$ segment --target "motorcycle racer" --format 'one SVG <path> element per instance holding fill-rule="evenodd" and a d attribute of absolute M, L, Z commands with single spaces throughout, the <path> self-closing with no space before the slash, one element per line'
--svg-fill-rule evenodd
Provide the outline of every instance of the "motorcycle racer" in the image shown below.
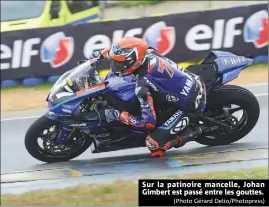
<path fill-rule="evenodd" d="M 109 108 L 105 110 L 105 114 L 107 122 L 116 121 L 120 121 L 125 124 L 140 130 L 148 130 L 149 134 L 146 138 L 146 145 L 151 152 L 152 157 L 160 157 L 164 156 L 164 152 L 173 147 L 181 147 L 188 142 L 193 140 L 202 133 L 201 127 L 188 127 L 190 120 L 185 114 L 187 112 L 203 112 L 206 102 L 206 95 L 205 86 L 201 78 L 184 69 L 178 67 L 178 65 L 169 59 L 159 54 L 155 49 L 150 47 L 144 39 L 130 37 L 126 37 L 113 44 L 111 48 L 107 48 L 99 52 L 93 54 L 93 57 L 103 60 L 109 60 L 111 71 L 106 77 L 112 77 L 117 73 L 121 75 L 134 75 L 136 78 L 136 84 L 135 93 L 140 103 L 141 109 L 141 117 L 134 116 L 124 111 L 120 111 L 114 108 Z M 156 128 L 156 118 L 155 103 L 164 103 L 178 110 L 165 122 Z"/>

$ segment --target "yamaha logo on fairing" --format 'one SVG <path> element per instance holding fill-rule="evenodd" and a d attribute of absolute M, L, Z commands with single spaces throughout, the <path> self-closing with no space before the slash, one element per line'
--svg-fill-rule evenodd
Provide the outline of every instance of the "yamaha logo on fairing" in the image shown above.
<path fill-rule="evenodd" d="M 65 109 L 63 107 L 62 111 L 66 113 L 70 113 L 71 115 L 72 111 L 71 110 Z"/>
<path fill-rule="evenodd" d="M 166 100 L 170 102 L 176 102 L 180 99 L 177 97 L 169 94 L 166 96 Z"/>
<path fill-rule="evenodd" d="M 170 130 L 170 134 L 177 134 L 185 129 L 188 125 L 189 121 L 188 117 L 184 117 L 174 128 Z"/>
<path fill-rule="evenodd" d="M 165 126 L 169 126 L 173 121 L 183 114 L 184 113 L 180 110 L 178 111 L 164 123 Z"/>
<path fill-rule="evenodd" d="M 66 109 L 70 109 L 71 111 L 72 107 L 73 106 L 67 105 L 62 105 L 62 107 Z"/>

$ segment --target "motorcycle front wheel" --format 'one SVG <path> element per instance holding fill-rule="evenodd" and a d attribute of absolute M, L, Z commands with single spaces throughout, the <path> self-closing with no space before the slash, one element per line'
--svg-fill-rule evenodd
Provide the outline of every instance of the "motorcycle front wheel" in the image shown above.
<path fill-rule="evenodd" d="M 25 136 L 25 146 L 29 154 L 36 159 L 40 161 L 49 163 L 56 162 L 62 162 L 70 160 L 77 157 L 87 150 L 92 142 L 90 138 L 86 134 L 80 133 L 76 133 L 73 138 L 71 136 L 72 143 L 67 146 L 63 144 L 59 145 L 56 142 L 59 132 L 59 122 L 49 119 L 44 115 L 36 120 L 29 128 Z"/>

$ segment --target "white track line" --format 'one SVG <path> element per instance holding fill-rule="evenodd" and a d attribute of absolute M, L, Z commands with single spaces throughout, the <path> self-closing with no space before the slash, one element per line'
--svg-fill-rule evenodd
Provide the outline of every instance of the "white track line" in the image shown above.
<path fill-rule="evenodd" d="M 5 119 L 1 119 L 1 123 L 3 121 L 10 121 L 15 120 L 28 119 L 37 118 L 41 116 L 40 114 L 40 116 L 36 116 L 24 117 L 10 118 Z"/>
<path fill-rule="evenodd" d="M 31 119 L 40 117 L 41 115 L 40 116 L 36 116 L 22 117 L 13 118 L 1 119 L 1 122 L 6 121 L 18 120 L 27 119 Z M 266 96 L 268 96 L 268 93 L 264 93 L 260 94 L 253 94 L 257 97 Z"/>
<path fill-rule="evenodd" d="M 260 94 L 253 94 L 257 97 L 264 96 L 268 96 L 268 93 L 264 93 Z"/>
<path fill-rule="evenodd" d="M 250 84 L 246 85 L 241 85 L 239 86 L 246 87 L 251 87 L 251 88 L 255 87 L 264 86 L 268 86 L 268 82 L 263 82 L 265 83 Z"/>

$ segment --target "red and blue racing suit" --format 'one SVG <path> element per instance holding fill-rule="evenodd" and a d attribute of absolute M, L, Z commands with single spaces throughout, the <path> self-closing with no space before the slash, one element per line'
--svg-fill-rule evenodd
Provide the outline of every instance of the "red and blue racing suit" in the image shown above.
<path fill-rule="evenodd" d="M 160 55 L 154 50 L 150 49 L 149 48 L 146 60 L 141 67 L 137 70 L 136 77 L 136 84 L 135 93 L 140 103 L 141 109 L 141 117 L 134 116 L 126 112 L 121 112 L 120 117 L 120 121 L 137 129 L 144 130 L 150 130 L 151 132 L 147 139 L 148 148 L 152 151 L 156 148 L 163 147 L 170 141 L 172 137 L 177 135 L 188 126 L 188 118 L 183 116 L 185 111 L 204 111 L 206 100 L 204 83 L 202 81 L 199 77 L 183 69 L 179 68 L 177 64 L 167 58 Z M 177 109 L 175 113 L 167 120 L 162 124 L 156 128 L 157 119 L 156 115 L 155 106 L 157 104 Z M 113 72 L 107 75 L 109 76 L 113 76 Z"/>

